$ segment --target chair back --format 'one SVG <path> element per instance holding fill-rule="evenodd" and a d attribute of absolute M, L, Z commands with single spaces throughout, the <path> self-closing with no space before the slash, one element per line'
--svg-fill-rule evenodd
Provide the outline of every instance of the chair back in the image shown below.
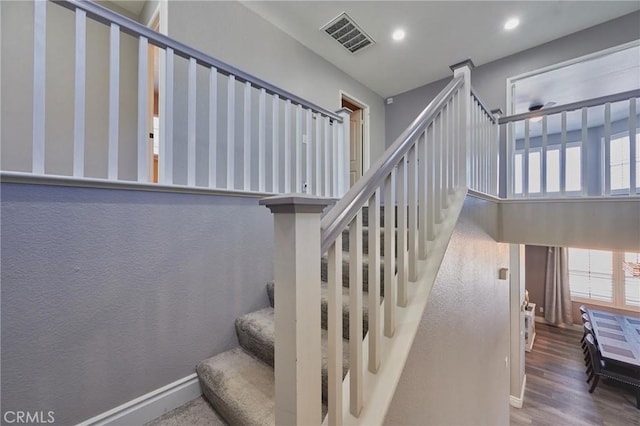
<path fill-rule="evenodd" d="M 591 335 L 597 347 L 597 340 L 594 333 L 592 324 L 588 321 L 583 324 L 583 327 L 585 336 L 590 335 Z"/>
<path fill-rule="evenodd" d="M 599 374 L 602 369 L 602 360 L 598 349 L 595 343 L 594 338 L 592 334 L 587 334 L 585 340 L 587 344 L 588 351 L 591 359 L 591 363 L 594 373 Z"/>
<path fill-rule="evenodd" d="M 581 305 L 579 308 L 580 311 L 582 315 L 587 314 L 587 309 L 585 305 Z"/>
<path fill-rule="evenodd" d="M 583 323 L 590 322 L 590 318 L 588 314 L 587 313 L 583 313 L 582 315 L 582 319 Z"/>

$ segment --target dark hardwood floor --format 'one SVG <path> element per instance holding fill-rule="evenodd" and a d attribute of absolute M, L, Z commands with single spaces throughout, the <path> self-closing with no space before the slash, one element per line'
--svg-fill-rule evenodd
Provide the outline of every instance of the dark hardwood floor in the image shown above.
<path fill-rule="evenodd" d="M 527 379 L 523 408 L 519 409 L 510 407 L 510 417 L 511 425 L 547 425 L 551 426 L 570 425 L 613 425 L 617 426 L 640 425 L 640 409 L 636 408 L 635 395 L 632 390 L 608 383 L 601 380 L 593 394 L 589 394 L 580 342 L 582 332 L 554 327 L 538 323 L 535 328 L 537 333 L 532 352 L 526 353 L 525 368 Z"/>

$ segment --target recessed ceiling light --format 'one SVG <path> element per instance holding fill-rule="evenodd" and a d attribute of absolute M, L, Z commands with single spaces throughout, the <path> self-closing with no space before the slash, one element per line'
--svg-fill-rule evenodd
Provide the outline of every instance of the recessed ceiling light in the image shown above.
<path fill-rule="evenodd" d="M 392 36 L 393 40 L 398 41 L 400 41 L 404 39 L 406 34 L 405 35 L 405 31 L 401 29 L 396 29 L 392 34 Z"/>
<path fill-rule="evenodd" d="M 516 28 L 519 24 L 520 23 L 519 19 L 514 17 L 507 20 L 504 25 L 504 29 L 507 30 L 512 30 Z"/>

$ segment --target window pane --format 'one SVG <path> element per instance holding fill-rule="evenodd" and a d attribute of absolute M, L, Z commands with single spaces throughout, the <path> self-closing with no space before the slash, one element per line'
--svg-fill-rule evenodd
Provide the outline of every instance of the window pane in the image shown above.
<path fill-rule="evenodd" d="M 581 191 L 581 147 L 576 146 L 574 147 L 569 147 L 566 151 L 567 155 L 566 166 L 566 191 Z"/>
<path fill-rule="evenodd" d="M 541 189 L 541 154 L 539 151 L 529 152 L 529 170 L 528 177 L 529 193 L 540 193 Z"/>
<path fill-rule="evenodd" d="M 514 175 L 515 179 L 514 186 L 514 192 L 517 194 L 522 194 L 523 190 L 522 187 L 522 181 L 523 169 L 522 160 L 523 156 L 520 152 L 515 155 L 514 168 Z"/>
<path fill-rule="evenodd" d="M 621 137 L 623 138 L 612 139 L 610 145 L 610 168 L 611 190 L 615 190 L 628 189 L 630 181 L 630 159 L 629 140 L 628 136 Z"/>
<path fill-rule="evenodd" d="M 625 283 L 625 304 L 628 305 L 640 307 L 640 253 L 625 253 L 623 267 Z"/>
<path fill-rule="evenodd" d="M 560 188 L 560 184 L 559 180 L 560 176 L 560 172 L 559 155 L 560 151 L 556 149 L 552 150 L 547 150 L 547 171 L 546 175 L 547 185 L 547 192 L 559 192 Z"/>
<path fill-rule="evenodd" d="M 569 271 L 570 291 L 573 298 L 577 297 L 609 302 L 613 302 L 613 256 L 611 252 L 595 250 L 573 249 L 569 249 Z"/>

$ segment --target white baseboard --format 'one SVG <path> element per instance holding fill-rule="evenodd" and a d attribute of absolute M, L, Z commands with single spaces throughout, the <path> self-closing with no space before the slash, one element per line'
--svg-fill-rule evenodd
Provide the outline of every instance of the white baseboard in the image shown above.
<path fill-rule="evenodd" d="M 202 392 L 196 373 L 195 373 L 153 391 L 87 420 L 82 422 L 77 426 L 130 425 L 142 425 L 200 396 Z"/>
<path fill-rule="evenodd" d="M 521 389 L 520 396 L 518 397 L 511 395 L 510 394 L 509 401 L 510 405 L 516 408 L 522 408 L 524 399 L 524 395 L 526 384 L 526 375 L 524 375 L 522 384 Z"/>

